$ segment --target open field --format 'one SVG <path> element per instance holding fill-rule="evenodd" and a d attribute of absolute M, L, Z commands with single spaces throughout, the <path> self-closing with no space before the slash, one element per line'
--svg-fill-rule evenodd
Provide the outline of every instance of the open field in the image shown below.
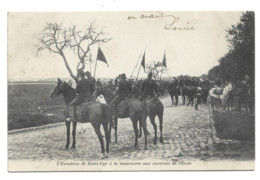
<path fill-rule="evenodd" d="M 48 96 L 50 92 L 56 84 L 48 83 L 43 84 L 41 83 L 23 83 L 25 84 L 17 83 L 9 83 L 8 86 L 8 130 L 12 130 L 22 128 L 30 127 L 59 122 L 63 121 L 63 112 L 64 102 L 62 96 L 58 97 L 56 99 L 52 99 Z"/>

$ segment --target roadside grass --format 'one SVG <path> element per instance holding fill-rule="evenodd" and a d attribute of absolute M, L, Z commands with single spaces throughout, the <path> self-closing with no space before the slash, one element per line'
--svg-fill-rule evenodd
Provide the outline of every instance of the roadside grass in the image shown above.
<path fill-rule="evenodd" d="M 243 112 L 235 112 L 231 111 L 227 112 L 220 112 L 214 111 L 213 114 L 214 125 L 216 129 L 217 136 L 221 139 L 228 140 L 236 140 L 254 142 L 255 140 L 255 116 L 254 114 L 250 114 Z"/>
<path fill-rule="evenodd" d="M 13 130 L 23 128 L 39 126 L 54 123 L 60 122 L 64 121 L 63 114 L 64 102 L 62 96 L 52 99 L 49 96 L 49 94 L 53 88 L 55 84 L 9 84 L 8 87 L 8 130 Z"/>

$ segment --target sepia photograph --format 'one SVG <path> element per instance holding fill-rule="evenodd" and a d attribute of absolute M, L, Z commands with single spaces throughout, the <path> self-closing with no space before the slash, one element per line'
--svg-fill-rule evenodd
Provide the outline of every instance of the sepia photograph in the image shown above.
<path fill-rule="evenodd" d="M 57 171 L 161 171 L 188 170 L 255 170 L 255 11 L 93 11 L 91 12 L 9 12 L 7 16 L 7 84 L 8 132 L 7 139 L 8 172 Z"/>

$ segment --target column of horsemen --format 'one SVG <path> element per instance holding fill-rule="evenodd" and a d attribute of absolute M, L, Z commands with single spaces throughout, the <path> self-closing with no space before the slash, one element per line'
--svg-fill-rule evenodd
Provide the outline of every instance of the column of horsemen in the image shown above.
<path fill-rule="evenodd" d="M 113 99 L 110 104 L 116 112 L 117 105 L 125 100 L 131 98 L 139 99 L 142 103 L 144 99 L 148 99 L 152 97 L 164 96 L 167 91 L 170 96 L 172 101 L 172 105 L 178 106 L 179 100 L 179 96 L 181 96 L 183 104 L 187 103 L 187 106 L 192 105 L 193 107 L 194 99 L 196 103 L 195 108 L 197 111 L 199 103 L 206 103 L 208 95 L 208 91 L 213 87 L 213 83 L 207 80 L 203 80 L 197 77 L 189 78 L 191 77 L 179 76 L 178 78 L 174 77 L 169 80 L 157 80 L 153 79 L 153 74 L 150 72 L 145 80 L 141 79 L 135 82 L 135 79 L 128 79 L 124 73 L 119 75 L 115 78 L 106 83 L 104 82 L 102 83 L 100 79 L 95 80 L 88 71 L 85 74 L 83 71 L 79 73 L 79 79 L 77 83 L 76 91 L 77 95 L 73 101 L 68 104 L 67 109 L 70 106 L 76 107 L 87 99 L 91 99 L 91 98 L 97 88 L 106 88 L 110 90 L 114 95 Z M 217 81 L 217 86 L 221 88 L 221 84 Z"/>
<path fill-rule="evenodd" d="M 105 88 L 110 90 L 114 95 L 113 99 L 110 103 L 116 113 L 117 111 L 117 105 L 127 99 L 132 98 L 140 100 L 142 102 L 146 99 L 166 95 L 164 94 L 168 92 L 171 98 L 172 104 L 173 105 L 177 106 L 179 102 L 179 95 L 183 101 L 181 103 L 193 106 L 195 101 L 195 110 L 198 110 L 198 106 L 202 103 L 206 103 L 209 94 L 209 90 L 214 87 L 216 88 L 215 94 L 221 94 L 226 84 L 219 80 L 215 82 L 207 80 L 203 80 L 198 77 L 183 76 L 173 77 L 167 80 L 157 80 L 153 79 L 153 75 L 150 71 L 146 79 L 140 79 L 136 81 L 133 79 L 128 79 L 124 73 L 119 75 L 115 78 L 106 83 L 104 82 L 102 83 L 100 79 L 96 81 L 87 70 L 85 74 L 82 70 L 79 74 L 79 79 L 77 83 L 76 92 L 77 95 L 75 99 L 69 103 L 66 107 L 67 109 L 71 106 L 75 107 L 84 102 L 88 99 L 92 99 L 94 93 L 96 89 L 101 88 Z M 242 82 L 247 81 L 247 75 Z"/>
<path fill-rule="evenodd" d="M 73 141 L 71 148 L 75 148 L 76 140 L 75 136 L 76 132 L 77 122 L 85 123 L 90 122 L 94 129 L 97 135 L 101 145 L 101 153 L 105 152 L 103 137 L 100 130 L 101 125 L 103 126 L 106 140 L 106 152 L 109 153 L 109 145 L 111 138 L 111 128 L 114 127 L 115 135 L 115 142 L 117 142 L 117 124 L 118 118 L 130 118 L 134 129 L 135 137 L 134 147 L 137 147 L 138 141 L 138 132 L 140 137 L 143 129 L 145 142 L 145 149 L 147 149 L 147 133 L 146 119 L 148 115 L 154 130 L 154 144 L 157 144 L 157 126 L 155 122 L 155 117 L 159 117 L 160 143 L 163 143 L 163 117 L 164 109 L 163 104 L 158 97 L 168 91 L 172 99 L 172 104 L 178 105 L 178 97 L 181 96 L 184 104 L 188 101 L 188 106 L 193 104 L 194 99 L 196 100 L 195 109 L 198 109 L 198 105 L 202 102 L 206 103 L 209 91 L 214 85 L 214 84 L 207 80 L 203 81 L 198 78 L 189 78 L 180 76 L 167 81 L 163 80 L 155 80 L 152 73 L 148 73 L 148 77 L 143 80 L 134 81 L 133 79 L 128 79 L 125 74 L 118 75 L 115 79 L 111 79 L 108 83 L 102 83 L 99 78 L 96 82 L 89 72 L 84 72 L 82 71 L 78 73 L 78 77 L 76 80 L 76 89 L 72 88 L 70 83 L 58 79 L 57 84 L 51 92 L 49 97 L 53 98 L 61 94 L 64 96 L 65 106 L 64 114 L 66 119 L 65 124 L 67 128 L 67 142 L 65 146 L 66 150 L 70 144 L 70 125 L 72 121 L 73 127 L 72 131 Z M 215 85 L 216 94 L 220 94 L 225 84 L 218 80 Z M 107 104 L 102 103 L 95 100 L 102 94 L 107 103 Z M 76 110 L 80 104 L 85 104 L 81 107 L 79 119 Z M 245 81 L 242 81 L 243 87 L 248 86 L 248 78 L 245 78 Z M 70 116 L 70 110 L 73 106 L 73 117 Z M 139 122 L 139 130 L 137 125 Z"/>

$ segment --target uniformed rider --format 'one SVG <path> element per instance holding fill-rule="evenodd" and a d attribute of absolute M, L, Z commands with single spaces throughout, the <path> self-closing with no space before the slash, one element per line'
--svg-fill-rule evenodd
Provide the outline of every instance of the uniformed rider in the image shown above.
<path fill-rule="evenodd" d="M 110 103 L 112 107 L 114 112 L 117 114 L 117 105 L 124 100 L 131 97 L 131 84 L 130 82 L 126 80 L 126 74 L 121 74 L 119 78 L 118 87 L 116 91 L 115 96 Z"/>
<path fill-rule="evenodd" d="M 86 75 L 91 84 L 92 89 L 91 90 L 91 96 L 93 94 L 96 89 L 96 81 L 94 77 L 92 77 L 90 72 L 88 71 L 87 70 Z"/>
<path fill-rule="evenodd" d="M 138 99 L 141 101 L 142 101 L 147 98 L 152 97 L 158 96 L 158 89 L 156 83 L 152 78 L 152 74 L 151 72 L 148 74 L 148 78 L 143 81 L 141 88 L 141 95 Z"/>
<path fill-rule="evenodd" d="M 76 92 L 76 96 L 65 108 L 65 112 L 64 110 L 65 117 L 67 121 L 70 121 L 69 115 L 70 109 L 68 108 L 72 107 L 74 108 L 78 106 L 84 102 L 85 102 L 91 99 L 94 88 L 93 85 L 90 80 L 86 79 L 85 77 L 85 73 L 82 71 L 79 72 L 79 77 L 75 91 Z"/>

